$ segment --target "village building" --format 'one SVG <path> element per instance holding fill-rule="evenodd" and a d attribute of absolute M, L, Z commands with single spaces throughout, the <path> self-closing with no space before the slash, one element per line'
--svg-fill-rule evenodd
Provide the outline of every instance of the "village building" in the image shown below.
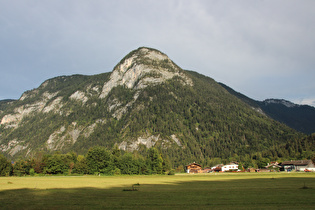
<path fill-rule="evenodd" d="M 285 161 L 281 163 L 281 170 L 284 171 L 288 171 L 286 172 L 293 171 L 311 171 L 315 171 L 315 164 L 310 160 L 296 160 L 292 161 L 293 160 L 289 161 Z"/>
<path fill-rule="evenodd" d="M 238 171 L 238 163 L 236 162 L 232 162 L 228 164 L 221 167 L 221 171 L 223 172 L 228 171 Z"/>
<path fill-rule="evenodd" d="M 196 163 L 192 163 L 188 165 L 184 168 L 186 168 L 186 172 L 189 173 L 202 173 L 203 171 L 201 165 Z"/>
<path fill-rule="evenodd" d="M 266 168 L 262 168 L 258 169 L 255 169 L 255 172 L 271 172 L 271 170 Z"/>
<path fill-rule="evenodd" d="M 225 164 L 218 164 L 214 166 L 210 169 L 215 172 L 220 172 L 222 168 L 224 165 Z"/>

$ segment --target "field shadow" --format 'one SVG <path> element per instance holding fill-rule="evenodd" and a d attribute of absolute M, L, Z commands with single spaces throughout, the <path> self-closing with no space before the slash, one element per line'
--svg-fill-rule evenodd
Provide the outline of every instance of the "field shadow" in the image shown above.
<path fill-rule="evenodd" d="M 186 208 L 193 209 L 209 208 L 222 209 L 264 209 L 268 208 L 287 209 L 312 209 L 315 205 L 314 197 L 315 193 L 315 178 L 274 178 L 214 180 L 196 181 L 184 182 L 186 181 L 160 184 L 143 184 L 139 183 L 138 190 L 124 190 L 130 186 L 107 188 L 102 188 L 105 186 L 99 186 L 99 188 L 37 189 L 21 189 L 0 191 L 0 209 L 164 209 L 182 209 Z"/>

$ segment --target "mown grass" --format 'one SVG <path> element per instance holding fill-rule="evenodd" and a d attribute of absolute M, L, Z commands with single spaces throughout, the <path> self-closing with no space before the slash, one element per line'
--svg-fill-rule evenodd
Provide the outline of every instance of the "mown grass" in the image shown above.
<path fill-rule="evenodd" d="M 55 176 L 43 177 L 0 177 L 0 209 L 182 209 L 186 208 L 191 209 L 265 209 L 269 208 L 278 209 L 314 209 L 315 205 L 315 173 L 268 173 L 264 174 L 256 173 L 242 173 L 240 174 L 216 174 L 194 175 L 156 176 L 124 176 L 102 177 L 93 176 L 71 177 L 59 177 Z M 138 191 L 125 191 L 125 189 L 131 188 L 136 183 L 140 184 Z"/>

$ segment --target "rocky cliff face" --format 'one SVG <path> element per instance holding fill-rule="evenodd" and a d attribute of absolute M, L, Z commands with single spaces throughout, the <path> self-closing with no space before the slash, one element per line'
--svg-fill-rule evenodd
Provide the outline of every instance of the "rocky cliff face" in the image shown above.
<path fill-rule="evenodd" d="M 189 85 L 193 84 L 190 78 L 185 75 L 180 68 L 173 63 L 166 55 L 158 51 L 146 48 L 141 48 L 136 51 L 132 52 L 128 57 L 124 58 L 120 64 L 116 66 L 110 77 L 110 80 L 103 85 L 102 91 L 99 98 L 105 98 L 108 94 L 113 88 L 119 86 L 123 86 L 132 89 L 140 90 L 150 85 L 155 85 L 160 84 L 176 76 L 181 78 L 184 84 Z"/>

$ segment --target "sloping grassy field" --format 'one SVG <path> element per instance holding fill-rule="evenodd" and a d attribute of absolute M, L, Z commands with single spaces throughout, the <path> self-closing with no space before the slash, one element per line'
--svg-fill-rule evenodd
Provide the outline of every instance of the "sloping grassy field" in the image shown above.
<path fill-rule="evenodd" d="M 104 177 L 92 176 L 70 177 L 49 176 L 41 177 L 0 177 L 0 209 L 187 209 L 265 209 L 269 208 L 278 209 L 315 209 L 315 173 L 232 173 L 209 174 L 193 175 L 184 174 L 172 176 L 112 176 Z M 130 191 L 133 184 L 139 184 L 139 191 Z"/>

